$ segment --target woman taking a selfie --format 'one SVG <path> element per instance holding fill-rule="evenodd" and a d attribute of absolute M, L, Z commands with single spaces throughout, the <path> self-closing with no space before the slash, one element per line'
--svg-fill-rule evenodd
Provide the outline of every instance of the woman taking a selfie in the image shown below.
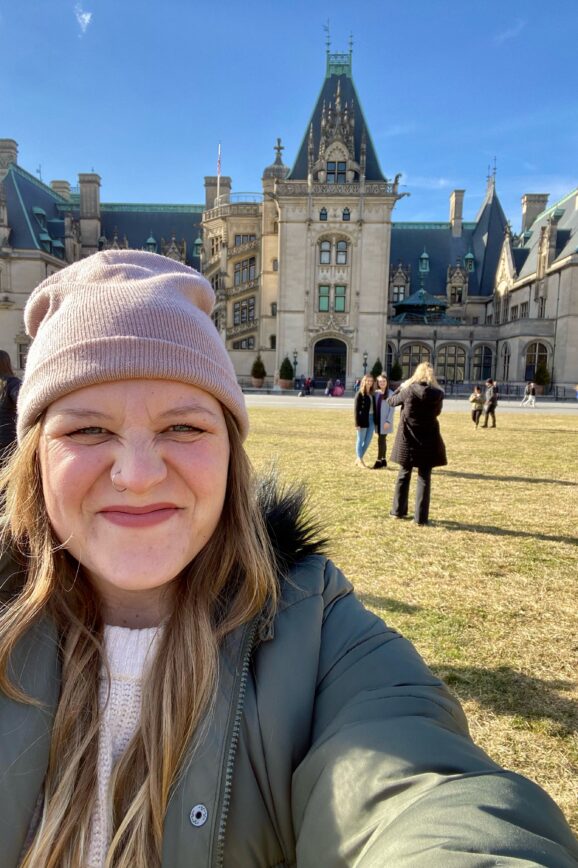
<path fill-rule="evenodd" d="M 270 485 L 256 491 L 243 445 L 249 422 L 232 366 L 210 316 L 215 296 L 206 280 L 184 265 L 144 252 L 110 251 L 94 255 L 48 278 L 30 297 L 24 318 L 33 339 L 19 401 L 18 448 L 2 478 L 5 504 L 0 641 L 0 835 L 2 868 L 191 868 L 271 868 L 275 866 L 488 865 L 488 854 L 499 854 L 499 864 L 575 865 L 573 837 L 555 804 L 534 784 L 497 766 L 471 742 L 461 708 L 406 641 L 361 606 L 341 572 L 321 554 L 312 529 L 301 515 L 302 497 L 294 492 L 279 497 Z"/>

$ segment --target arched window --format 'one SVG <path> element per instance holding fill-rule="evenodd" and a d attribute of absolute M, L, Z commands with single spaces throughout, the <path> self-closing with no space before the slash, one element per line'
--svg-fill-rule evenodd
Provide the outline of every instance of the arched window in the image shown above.
<path fill-rule="evenodd" d="M 509 345 L 505 344 L 502 351 L 503 357 L 503 361 L 502 382 L 509 382 L 510 369 L 511 351 Z"/>
<path fill-rule="evenodd" d="M 478 382 L 484 381 L 492 376 L 492 360 L 493 356 L 491 348 L 483 345 L 478 345 L 474 351 L 471 381 Z"/>
<path fill-rule="evenodd" d="M 343 209 L 342 216 L 342 220 L 346 222 L 350 221 L 350 209 L 346 207 L 346 208 Z"/>
<path fill-rule="evenodd" d="M 403 376 L 404 379 L 408 378 L 414 371 L 418 364 L 430 361 L 431 353 L 429 347 L 423 344 L 409 344 L 403 347 L 401 355 L 401 361 Z"/>
<path fill-rule="evenodd" d="M 328 218 L 328 214 L 327 209 L 324 207 L 320 210 L 319 215 L 319 220 L 322 221 L 326 222 Z"/>
<path fill-rule="evenodd" d="M 533 342 L 528 347 L 526 351 L 525 378 L 528 381 L 534 380 L 537 367 L 540 365 L 548 366 L 548 349 L 542 342 Z"/>
<path fill-rule="evenodd" d="M 393 345 L 389 342 L 386 347 L 385 356 L 385 369 L 389 377 L 390 376 L 394 361 L 395 357 L 395 351 Z"/>
<path fill-rule="evenodd" d="M 438 377 L 446 383 L 462 383 L 465 379 L 466 355 L 464 348 L 459 345 L 449 344 L 440 347 L 437 353 L 436 360 L 436 370 Z"/>
<path fill-rule="evenodd" d="M 320 256 L 319 260 L 320 264 L 331 264 L 331 242 L 326 240 L 320 242 Z"/>
<path fill-rule="evenodd" d="M 342 240 L 337 242 L 336 249 L 336 261 L 338 265 L 343 265 L 347 264 L 348 260 L 348 245 L 346 241 Z"/>

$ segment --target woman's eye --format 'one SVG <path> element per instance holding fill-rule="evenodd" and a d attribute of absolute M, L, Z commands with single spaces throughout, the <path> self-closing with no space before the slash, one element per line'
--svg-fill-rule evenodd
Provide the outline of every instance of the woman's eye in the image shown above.
<path fill-rule="evenodd" d="M 70 432 L 68 436 L 74 438 L 97 438 L 105 436 L 108 434 L 108 430 L 98 426 L 89 426 L 80 428 Z"/>
<path fill-rule="evenodd" d="M 196 434 L 203 433 L 201 429 L 192 425 L 186 424 L 176 424 L 169 427 L 168 431 L 175 433 L 189 433 Z"/>

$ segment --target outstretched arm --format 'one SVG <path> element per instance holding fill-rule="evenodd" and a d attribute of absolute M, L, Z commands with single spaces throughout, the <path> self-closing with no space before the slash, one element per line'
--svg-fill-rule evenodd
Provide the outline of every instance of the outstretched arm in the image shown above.
<path fill-rule="evenodd" d="M 323 630 L 311 748 L 293 775 L 293 811 L 297 840 L 297 865 L 301 868 L 352 866 L 359 868 L 394 865 L 398 868 L 430 868 L 541 865 L 550 868 L 571 868 L 578 863 L 578 847 L 560 811 L 544 791 L 525 778 L 502 769 L 471 741 L 461 707 L 439 680 L 429 671 L 411 644 L 369 612 L 352 594 L 344 593 L 345 579 L 330 561 L 326 568 L 326 615 Z"/>

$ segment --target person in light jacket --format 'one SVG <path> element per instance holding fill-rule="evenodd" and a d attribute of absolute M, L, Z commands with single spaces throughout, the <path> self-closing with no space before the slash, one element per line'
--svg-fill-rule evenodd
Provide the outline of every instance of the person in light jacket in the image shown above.
<path fill-rule="evenodd" d="M 416 490 L 414 520 L 418 525 L 428 525 L 432 468 L 447 464 L 445 445 L 440 433 L 438 418 L 442 410 L 444 393 L 436 379 L 433 367 L 425 362 L 418 365 L 413 374 L 387 401 L 392 407 L 401 406 L 400 422 L 391 456 L 391 460 L 401 465 L 396 483 L 391 513 L 393 518 L 406 518 L 408 511 L 408 498 L 412 471 L 416 467 L 418 476 Z"/>
<path fill-rule="evenodd" d="M 0 568 L 0 834 L 2 868 L 321 868 L 426 865 L 430 867 L 540 864 L 552 868 L 576 866 L 578 848 L 560 811 L 539 786 L 496 765 L 472 742 L 461 707 L 408 642 L 362 606 L 345 577 L 327 557 L 298 490 L 280 491 L 271 479 L 256 487 L 244 448 L 249 419 L 232 365 L 210 317 L 215 297 L 207 280 L 185 265 L 146 251 L 99 252 L 49 277 L 31 295 L 25 310 L 26 329 L 33 341 L 19 398 L 18 447 L 0 481 L 4 511 L 3 553 Z"/>
<path fill-rule="evenodd" d="M 381 469 L 387 467 L 386 452 L 387 435 L 392 433 L 395 410 L 387 403 L 385 399 L 394 393 L 389 387 L 389 381 L 386 373 L 382 372 L 377 378 L 377 388 L 375 392 L 375 427 L 378 437 L 378 451 L 377 458 L 372 469 Z"/>

